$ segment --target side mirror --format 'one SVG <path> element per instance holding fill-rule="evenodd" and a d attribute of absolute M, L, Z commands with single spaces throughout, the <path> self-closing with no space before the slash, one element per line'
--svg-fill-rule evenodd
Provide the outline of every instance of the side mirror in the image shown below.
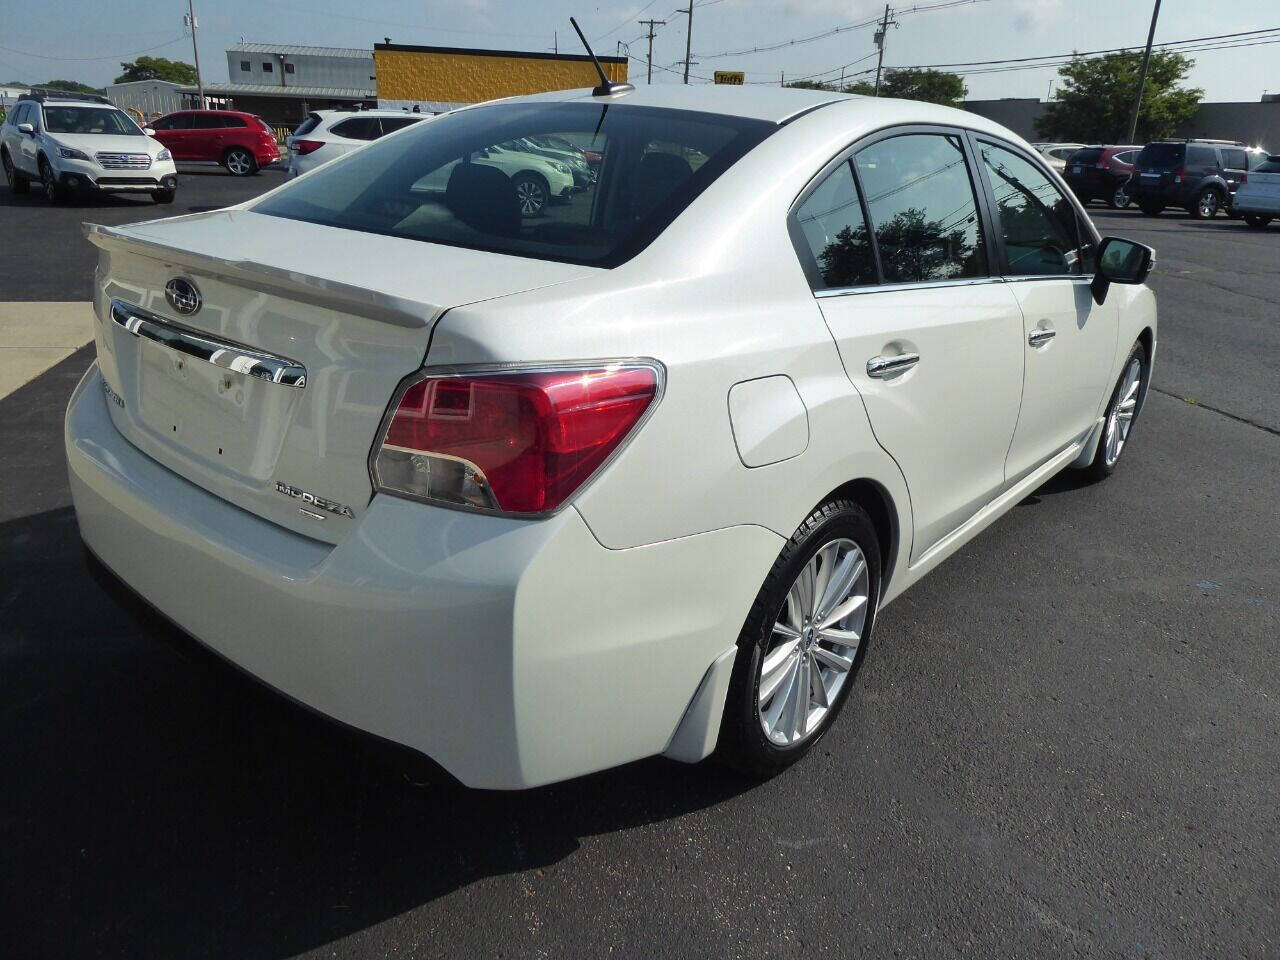
<path fill-rule="evenodd" d="M 142 132 L 149 137 L 154 137 L 156 132 L 153 127 L 144 127 Z"/>
<path fill-rule="evenodd" d="M 1096 302 L 1100 305 L 1104 303 L 1111 283 L 1138 284 L 1144 283 L 1155 264 L 1155 252 L 1151 247 L 1118 237 L 1105 237 L 1098 250 L 1096 272 L 1091 285 L 1091 291 Z"/>
<path fill-rule="evenodd" d="M 28 135 L 34 135 L 34 128 L 32 124 L 26 122 L 18 124 L 18 129 L 20 133 Z"/>

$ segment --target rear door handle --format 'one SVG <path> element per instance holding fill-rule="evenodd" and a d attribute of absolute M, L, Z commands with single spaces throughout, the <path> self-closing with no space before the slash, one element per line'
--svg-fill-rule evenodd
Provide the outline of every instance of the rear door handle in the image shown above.
<path fill-rule="evenodd" d="M 1056 335 L 1056 330 L 1050 329 L 1038 329 L 1031 332 L 1028 336 L 1028 343 L 1033 347 L 1037 347 L 1051 341 Z"/>
<path fill-rule="evenodd" d="M 872 378 L 883 379 L 914 367 L 920 361 L 920 355 L 916 353 L 906 353 L 890 357 L 877 356 L 868 360 L 866 366 L 867 375 Z"/>

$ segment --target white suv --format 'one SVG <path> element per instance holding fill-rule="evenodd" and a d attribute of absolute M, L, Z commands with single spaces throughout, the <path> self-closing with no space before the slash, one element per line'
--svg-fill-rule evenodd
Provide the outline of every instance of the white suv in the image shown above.
<path fill-rule="evenodd" d="M 0 160 L 10 189 L 16 193 L 25 192 L 32 181 L 39 182 L 48 201 L 56 203 L 75 193 L 120 192 L 147 192 L 158 203 L 172 203 L 177 189 L 177 172 L 169 151 L 104 97 L 51 91 L 23 95 L 0 129 Z"/>
<path fill-rule="evenodd" d="M 312 111 L 287 139 L 289 178 L 296 177 L 383 136 L 430 117 L 430 114 L 416 114 L 399 111 L 372 110 L 356 112 L 340 110 Z"/>

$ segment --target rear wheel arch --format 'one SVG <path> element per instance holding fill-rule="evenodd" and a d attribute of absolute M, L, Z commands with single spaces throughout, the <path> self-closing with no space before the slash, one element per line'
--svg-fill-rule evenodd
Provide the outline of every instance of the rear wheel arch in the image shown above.
<path fill-rule="evenodd" d="M 851 500 L 864 510 L 870 519 L 875 530 L 881 556 L 881 595 L 885 592 L 893 577 L 898 562 L 901 533 L 896 506 L 890 493 L 878 482 L 864 477 L 845 482 L 821 499 L 819 504 L 839 499 Z"/>

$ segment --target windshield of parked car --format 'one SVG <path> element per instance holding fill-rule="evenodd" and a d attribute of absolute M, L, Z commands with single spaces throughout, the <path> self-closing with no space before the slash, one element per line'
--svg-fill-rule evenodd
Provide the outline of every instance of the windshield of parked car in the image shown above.
<path fill-rule="evenodd" d="M 1280 173 L 1280 158 L 1272 157 L 1260 163 L 1254 170 L 1259 173 Z"/>
<path fill-rule="evenodd" d="M 1137 166 L 1148 169 L 1168 169 L 1176 167 L 1182 163 L 1185 155 L 1185 144 L 1173 143 L 1150 143 L 1143 147 L 1139 155 Z"/>
<path fill-rule="evenodd" d="M 89 107 L 67 106 L 44 106 L 44 124 L 46 132 L 58 134 L 144 135 L 136 124 L 121 110 Z"/>
<path fill-rule="evenodd" d="M 460 110 L 338 159 L 255 204 L 254 212 L 355 230 L 530 257 L 614 267 L 642 249 L 724 171 L 777 127 L 771 123 L 712 114 L 604 103 L 511 103 Z"/>

